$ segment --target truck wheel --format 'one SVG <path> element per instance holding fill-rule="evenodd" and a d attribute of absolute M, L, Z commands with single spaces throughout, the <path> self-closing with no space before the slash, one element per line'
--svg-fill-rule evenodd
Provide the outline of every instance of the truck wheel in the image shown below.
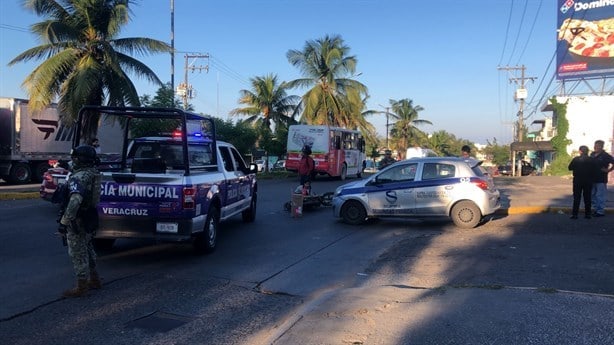
<path fill-rule="evenodd" d="M 454 223 L 458 227 L 467 229 L 476 227 L 479 223 L 481 221 L 482 217 L 480 210 L 473 202 L 469 201 L 462 201 L 454 205 L 451 211 L 450 215 Z"/>
<path fill-rule="evenodd" d="M 205 254 L 210 253 L 214 251 L 216 246 L 217 233 L 219 224 L 219 217 L 220 217 L 218 208 L 215 206 L 211 206 L 208 212 L 204 227 L 203 232 L 199 233 L 195 236 L 193 244 L 195 251 L 199 254 Z"/>
<path fill-rule="evenodd" d="M 32 180 L 38 183 L 42 182 L 44 173 L 51 167 L 47 162 L 41 162 L 37 164 L 36 165 L 34 169 L 34 173 L 32 177 Z"/>
<path fill-rule="evenodd" d="M 8 182 L 15 184 L 22 184 L 29 183 L 31 179 L 32 173 L 30 168 L 28 164 L 24 163 L 15 163 L 10 170 L 8 178 Z"/>
<path fill-rule="evenodd" d="M 347 175 L 347 168 L 346 164 L 343 164 L 341 174 L 339 177 L 342 181 L 346 179 Z"/>
<path fill-rule="evenodd" d="M 242 218 L 243 222 L 254 222 L 256 218 L 257 200 L 257 195 L 255 192 L 253 196 L 250 203 L 250 207 L 242 212 Z"/>
<path fill-rule="evenodd" d="M 366 211 L 362 204 L 355 200 L 350 200 L 345 203 L 342 207 L 340 213 L 343 220 L 347 223 L 353 225 L 358 225 L 364 223 L 366 219 Z"/>

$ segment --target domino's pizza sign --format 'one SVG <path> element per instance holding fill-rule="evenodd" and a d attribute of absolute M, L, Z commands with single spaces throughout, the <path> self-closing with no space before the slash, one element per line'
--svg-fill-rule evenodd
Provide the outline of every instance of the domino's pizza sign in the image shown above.
<path fill-rule="evenodd" d="M 614 74 L 614 0 L 591 0 L 585 1 L 559 0 L 558 5 L 557 28 L 557 79 L 581 79 L 587 77 L 600 77 Z"/>

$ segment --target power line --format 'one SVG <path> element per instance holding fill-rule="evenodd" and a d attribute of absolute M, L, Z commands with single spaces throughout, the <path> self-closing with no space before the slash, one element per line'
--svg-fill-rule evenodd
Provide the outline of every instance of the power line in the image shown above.
<path fill-rule="evenodd" d="M 511 2 L 507 25 L 506 30 L 503 48 L 502 51 L 498 65 L 501 65 L 502 60 L 505 53 L 505 49 L 507 45 L 507 40 L 508 38 L 510 25 L 513 11 L 514 1 L 512 0 Z"/>
<path fill-rule="evenodd" d="M 530 29 L 529 34 L 525 42 L 525 44 L 517 61 L 516 65 L 517 65 L 521 62 L 520 61 L 524 54 L 530 40 L 537 20 L 542 6 L 543 0 L 540 0 L 537 10 L 535 14 L 533 22 Z"/>
<path fill-rule="evenodd" d="M 29 33 L 32 32 L 28 29 L 16 26 L 5 24 L 0 24 L 0 28 L 14 31 Z"/>
<path fill-rule="evenodd" d="M 526 12 L 528 3 L 528 0 L 525 0 L 525 4 L 523 10 L 518 30 L 510 56 L 508 61 L 508 65 L 510 64 L 513 56 L 515 52 L 518 40 L 520 36 L 523 25 Z"/>

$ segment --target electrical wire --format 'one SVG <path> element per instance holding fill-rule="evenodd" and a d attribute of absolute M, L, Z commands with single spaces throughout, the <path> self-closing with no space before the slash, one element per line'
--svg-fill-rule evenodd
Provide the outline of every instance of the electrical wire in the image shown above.
<path fill-rule="evenodd" d="M 513 56 L 515 52 L 518 41 L 521 34 L 521 30 L 523 26 L 524 20 L 525 17 L 528 4 L 528 0 L 525 0 L 525 3 L 518 28 L 518 31 L 515 38 L 513 46 L 512 51 L 508 60 L 508 65 L 510 64 Z"/>
<path fill-rule="evenodd" d="M 511 2 L 507 25 L 506 30 L 503 48 L 502 51 L 498 65 L 501 65 L 507 44 L 508 37 L 509 33 L 510 26 L 512 15 L 514 4 L 514 0 L 511 1 Z"/>
<path fill-rule="evenodd" d="M 518 59 L 516 63 L 516 65 L 518 65 L 523 56 L 532 36 L 533 31 L 540 12 L 542 6 L 543 0 L 540 0 L 536 13 L 527 38 L 525 42 L 524 46 Z"/>
<path fill-rule="evenodd" d="M 0 28 L 14 31 L 29 33 L 32 32 L 28 29 L 16 26 L 5 24 L 0 24 Z"/>

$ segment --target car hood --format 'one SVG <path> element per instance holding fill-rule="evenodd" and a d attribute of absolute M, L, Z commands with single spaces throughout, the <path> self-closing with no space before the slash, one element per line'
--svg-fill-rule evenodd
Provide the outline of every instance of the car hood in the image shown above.
<path fill-rule="evenodd" d="M 342 185 L 336 188 L 335 195 L 339 195 L 340 193 L 339 192 L 343 190 L 343 194 L 351 194 L 354 190 L 355 189 L 359 189 L 364 188 L 365 184 L 371 179 L 366 179 L 364 180 L 360 180 L 347 183 Z"/>

